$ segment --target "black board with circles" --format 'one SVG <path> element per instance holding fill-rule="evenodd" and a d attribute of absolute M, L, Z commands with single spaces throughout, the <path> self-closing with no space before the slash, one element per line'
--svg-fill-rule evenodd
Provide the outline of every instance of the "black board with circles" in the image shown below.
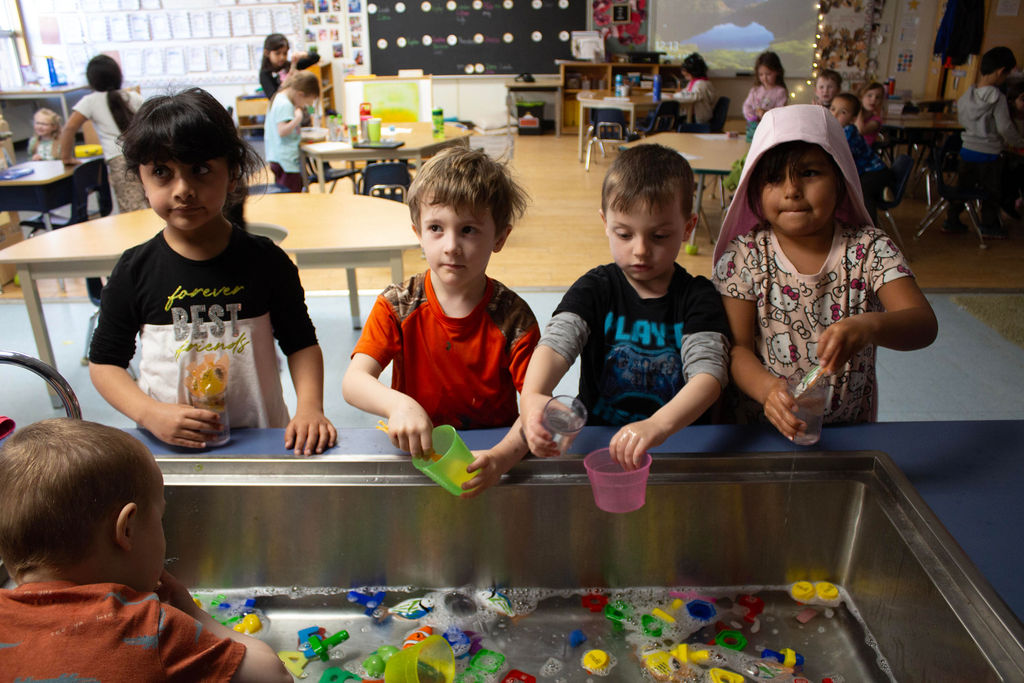
<path fill-rule="evenodd" d="M 422 69 L 425 74 L 442 75 L 557 73 L 556 59 L 571 59 L 571 31 L 586 29 L 588 0 L 399 0 L 371 1 L 367 5 L 367 13 L 371 71 L 376 75 L 395 75 L 401 69 Z"/>

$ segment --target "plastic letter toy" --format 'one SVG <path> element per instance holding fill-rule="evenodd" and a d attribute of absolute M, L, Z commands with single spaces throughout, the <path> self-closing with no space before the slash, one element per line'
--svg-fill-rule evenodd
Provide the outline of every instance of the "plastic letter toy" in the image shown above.
<path fill-rule="evenodd" d="M 709 670 L 710 677 L 713 683 L 744 683 L 744 678 L 742 675 L 718 668 L 713 668 Z"/>
<path fill-rule="evenodd" d="M 511 669 L 506 675 L 502 682 L 503 683 L 536 683 L 536 677 L 516 669 Z"/>
<path fill-rule="evenodd" d="M 328 667 L 323 673 L 320 678 L 318 683 L 344 683 L 347 681 L 355 681 L 358 683 L 362 680 L 360 676 L 337 667 Z"/>
<path fill-rule="evenodd" d="M 608 602 L 608 598 L 606 596 L 598 594 L 586 594 L 581 599 L 581 604 L 590 611 L 596 613 L 600 612 L 604 609 Z"/>
<path fill-rule="evenodd" d="M 305 678 L 307 675 L 304 670 L 308 660 L 302 652 L 294 651 L 278 651 L 278 656 L 290 673 L 297 678 Z"/>

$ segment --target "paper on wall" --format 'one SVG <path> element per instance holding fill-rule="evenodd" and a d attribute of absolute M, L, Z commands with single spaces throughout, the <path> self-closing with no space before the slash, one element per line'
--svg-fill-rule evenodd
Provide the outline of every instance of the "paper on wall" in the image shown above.
<path fill-rule="evenodd" d="M 153 40 L 171 40 L 173 36 L 169 16 L 165 13 L 155 13 L 150 16 L 150 27 Z"/>
<path fill-rule="evenodd" d="M 210 17 L 208 11 L 189 11 L 188 13 L 192 36 L 194 38 L 207 38 L 211 37 Z"/>
<path fill-rule="evenodd" d="M 122 14 L 113 14 L 108 17 L 108 24 L 111 42 L 131 42 L 131 35 L 127 16 Z"/>
<path fill-rule="evenodd" d="M 235 71 L 249 71 L 251 68 L 249 46 L 243 43 L 236 43 L 231 45 L 229 56 L 229 62 L 230 70 Z"/>
<path fill-rule="evenodd" d="M 184 11 L 173 11 L 168 14 L 170 21 L 173 38 L 177 40 L 187 39 L 191 38 L 191 26 L 188 12 Z"/>
<path fill-rule="evenodd" d="M 294 27 L 291 10 L 287 8 L 275 8 L 273 11 L 273 22 L 275 31 L 286 35 L 294 33 Z"/>
<path fill-rule="evenodd" d="M 252 26 L 250 18 L 250 14 L 248 9 L 237 9 L 231 11 L 231 27 L 233 36 L 247 36 L 252 35 Z"/>
<path fill-rule="evenodd" d="M 209 46 L 207 51 L 209 63 L 209 70 L 215 72 L 229 71 L 227 52 L 226 47 L 213 45 L 215 46 Z"/>
<path fill-rule="evenodd" d="M 165 70 L 168 75 L 185 75 L 186 71 L 185 52 L 183 48 L 177 47 L 165 49 Z"/>
<path fill-rule="evenodd" d="M 143 50 L 143 62 L 144 76 L 149 77 L 160 76 L 164 74 L 163 54 L 163 50 L 159 48 L 147 48 Z"/>
<path fill-rule="evenodd" d="M 206 50 L 205 46 L 199 45 L 192 45 L 187 48 L 186 55 L 187 68 L 189 72 L 206 72 L 208 63 Z"/>
<path fill-rule="evenodd" d="M 252 27 L 254 35 L 268 35 L 274 32 L 273 27 L 272 13 L 269 9 L 263 8 L 258 8 L 252 10 Z"/>
<path fill-rule="evenodd" d="M 216 10 L 209 13 L 211 30 L 212 37 L 231 37 L 230 14 L 225 10 Z"/>
<path fill-rule="evenodd" d="M 132 40 L 138 42 L 147 42 L 151 39 L 149 19 L 149 16 L 145 14 L 133 14 L 129 16 L 130 31 Z"/>

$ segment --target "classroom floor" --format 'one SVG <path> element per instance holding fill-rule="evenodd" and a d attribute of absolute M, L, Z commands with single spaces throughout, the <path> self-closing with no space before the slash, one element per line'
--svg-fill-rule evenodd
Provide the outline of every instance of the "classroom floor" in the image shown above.
<path fill-rule="evenodd" d="M 912 240 L 911 231 L 924 210 L 924 201 L 910 197 L 894 212 L 908 245 L 911 264 L 939 317 L 939 338 L 929 349 L 907 353 L 879 350 L 880 421 L 976 419 L 1016 419 L 1020 417 L 1019 387 L 1024 385 L 1024 349 L 1013 344 L 957 306 L 945 292 L 1024 291 L 1024 225 L 1010 224 L 1011 238 L 982 251 L 971 236 L 948 236 L 933 228 L 919 241 Z M 587 268 L 610 259 L 598 212 L 601 179 L 611 160 L 598 157 L 588 174 L 576 160 L 576 136 L 550 136 L 515 138 L 514 168 L 533 198 L 527 217 L 515 228 L 507 246 L 492 258 L 489 274 L 523 293 L 543 325 L 566 287 Z M 303 271 L 310 311 L 326 355 L 326 413 L 340 427 L 372 427 L 377 419 L 349 408 L 340 395 L 340 381 L 358 333 L 352 329 L 341 271 Z M 40 288 L 58 366 L 78 394 L 86 418 L 124 426 L 129 424 L 96 394 L 80 361 L 87 321 L 94 309 L 85 299 L 83 280 L 68 279 L 62 292 L 55 281 L 42 281 Z M 22 424 L 58 414 L 50 407 L 41 380 L 19 368 L 0 364 L 0 382 L 5 388 L 0 414 L 9 414 Z M 18 286 L 6 285 L 0 300 L 0 348 L 37 355 Z M 369 311 L 375 294 L 390 280 L 386 269 L 359 269 L 362 311 Z M 693 256 L 681 255 L 680 261 L 689 271 L 707 275 L 710 271 L 710 247 L 705 230 L 699 227 L 700 254 Z M 413 273 L 426 267 L 417 249 L 405 254 L 405 273 Z M 715 230 L 722 216 L 718 198 L 710 195 L 704 201 Z M 574 394 L 577 376 L 574 369 L 560 387 Z M 286 370 L 282 377 L 290 407 L 295 405 Z M 336 191 L 350 191 L 350 185 L 342 181 Z"/>

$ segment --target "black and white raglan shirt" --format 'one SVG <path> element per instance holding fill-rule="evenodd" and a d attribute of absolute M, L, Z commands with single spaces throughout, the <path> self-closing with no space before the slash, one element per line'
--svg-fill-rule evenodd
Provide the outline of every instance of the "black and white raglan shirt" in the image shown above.
<path fill-rule="evenodd" d="M 226 250 L 205 262 L 190 260 L 173 251 L 161 232 L 145 243 L 124 252 L 103 289 L 99 322 L 90 346 L 90 362 L 126 367 L 135 354 L 135 337 L 139 334 L 141 343 L 138 385 L 144 393 L 163 403 L 189 403 L 185 381 L 189 364 L 217 363 L 228 368 L 227 406 L 231 427 L 286 427 L 289 417 L 283 396 L 274 338 L 286 356 L 317 343 L 315 330 L 308 313 L 297 269 L 284 252 L 268 238 L 251 235 L 235 227 Z"/>

